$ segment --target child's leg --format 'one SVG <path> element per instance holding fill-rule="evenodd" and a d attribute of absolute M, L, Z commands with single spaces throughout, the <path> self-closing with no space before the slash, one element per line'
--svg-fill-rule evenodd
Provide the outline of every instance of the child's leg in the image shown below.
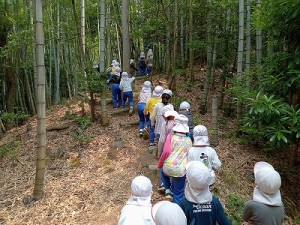
<path fill-rule="evenodd" d="M 144 129 L 145 123 L 145 118 L 146 116 L 144 115 L 144 111 L 143 113 L 146 104 L 144 103 L 138 103 L 138 109 L 139 123 L 139 127 L 140 131 L 142 129 Z"/>
<path fill-rule="evenodd" d="M 133 92 L 131 91 L 130 90 L 127 94 L 128 99 L 130 108 L 132 109 L 134 105 L 133 100 Z"/>
<path fill-rule="evenodd" d="M 118 92 L 119 88 L 117 84 L 113 84 L 112 87 L 112 103 L 114 108 L 118 107 L 117 106 L 118 96 Z"/>
<path fill-rule="evenodd" d="M 179 203 L 182 199 L 184 194 L 184 189 L 185 185 L 186 175 L 182 177 L 172 177 L 172 185 L 173 198 L 173 202 L 179 204 Z"/>
<path fill-rule="evenodd" d="M 122 97 L 122 92 L 119 87 L 119 84 L 118 86 L 118 100 L 119 106 L 123 108 L 124 106 L 123 100 Z"/>
<path fill-rule="evenodd" d="M 170 177 L 166 175 L 163 171 L 163 168 L 161 168 L 159 169 L 160 175 L 160 177 L 165 188 L 166 189 L 170 189 L 171 187 Z"/>
<path fill-rule="evenodd" d="M 155 135 L 154 131 L 154 127 L 150 126 L 149 139 L 149 143 L 150 145 L 154 145 Z"/>
<path fill-rule="evenodd" d="M 123 104 L 125 107 L 126 103 L 128 96 L 128 92 L 123 92 Z"/>

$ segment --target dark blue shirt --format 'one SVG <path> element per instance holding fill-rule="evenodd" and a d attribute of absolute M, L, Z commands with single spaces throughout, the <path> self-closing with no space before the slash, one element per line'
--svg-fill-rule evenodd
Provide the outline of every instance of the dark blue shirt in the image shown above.
<path fill-rule="evenodd" d="M 207 203 L 203 204 L 194 203 L 190 202 L 185 198 L 179 203 L 179 205 L 183 210 L 187 218 L 187 224 L 190 225 L 216 225 L 218 221 L 218 225 L 232 225 L 231 221 L 228 219 L 224 212 L 223 206 L 217 197 L 213 196 L 212 202 Z"/>

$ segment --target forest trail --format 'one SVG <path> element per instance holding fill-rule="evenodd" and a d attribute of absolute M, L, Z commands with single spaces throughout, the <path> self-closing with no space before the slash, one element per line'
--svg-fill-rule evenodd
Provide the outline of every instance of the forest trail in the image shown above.
<path fill-rule="evenodd" d="M 131 181 L 137 175 L 142 174 L 149 177 L 153 184 L 153 203 L 165 198 L 156 191 L 159 184 L 159 174 L 155 171 L 149 170 L 148 166 L 156 164 L 157 160 L 148 151 L 148 143 L 139 137 L 137 125 L 125 126 L 120 126 L 120 123 L 138 121 L 137 113 L 130 117 L 127 113 L 112 116 L 109 114 L 110 123 L 109 127 L 103 127 L 97 122 L 90 125 L 82 133 L 74 119 L 80 117 L 81 109 L 78 103 L 74 101 L 64 105 L 53 106 L 47 112 L 47 127 L 56 125 L 67 124 L 69 128 L 58 131 L 48 131 L 47 136 L 47 148 L 48 154 L 45 184 L 45 197 L 39 201 L 31 203 L 27 201 L 33 190 L 35 169 L 36 127 L 36 118 L 31 118 L 26 125 L 9 131 L 0 142 L 0 146 L 14 140 L 20 141 L 21 147 L 14 153 L 8 155 L 0 160 L 0 168 L 1 172 L 0 185 L 0 224 L 85 224 L 116 225 L 121 208 L 129 198 Z M 298 192 L 300 168 L 287 169 L 286 160 L 282 160 L 286 153 L 279 153 L 275 156 L 238 144 L 233 123 L 230 119 L 221 116 L 219 122 L 219 143 L 216 150 L 223 164 L 221 170 L 217 175 L 217 181 L 213 188 L 213 192 L 222 200 L 228 213 L 231 218 L 235 216 L 232 201 L 240 199 L 244 201 L 251 198 L 254 182 L 252 172 L 255 162 L 263 160 L 270 162 L 280 171 L 283 181 L 281 192 L 286 206 L 288 215 L 299 215 L 300 199 Z M 184 86 L 184 79 L 178 82 L 179 87 L 178 96 L 182 99 L 190 101 L 192 106 L 192 113 L 196 113 L 199 103 L 201 78 L 195 82 L 199 84 L 192 87 Z M 210 128 L 210 111 L 204 116 L 199 116 L 201 123 Z M 138 92 L 143 80 L 136 80 L 136 92 Z M 293 224 L 289 216 L 286 219 L 285 224 Z M 107 109 L 110 113 L 114 110 L 110 104 Z M 123 142 L 117 141 L 118 137 L 122 137 Z M 88 110 L 88 104 L 84 107 Z M 69 120 L 72 116 L 73 120 Z"/>

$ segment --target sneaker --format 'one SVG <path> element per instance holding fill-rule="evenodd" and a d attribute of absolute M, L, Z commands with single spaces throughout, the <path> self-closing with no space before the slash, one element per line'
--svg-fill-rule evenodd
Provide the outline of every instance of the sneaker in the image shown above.
<path fill-rule="evenodd" d="M 173 195 L 170 189 L 166 189 L 165 196 L 165 198 L 170 199 L 174 198 L 173 197 Z"/>
<path fill-rule="evenodd" d="M 163 187 L 163 183 L 162 182 L 158 188 L 159 189 L 157 190 L 161 192 L 166 190 L 164 186 Z"/>
<path fill-rule="evenodd" d="M 133 115 L 133 108 L 130 108 L 129 113 L 129 115 Z"/>
<path fill-rule="evenodd" d="M 140 129 L 139 132 L 139 136 L 142 137 L 143 137 L 143 129 Z"/>

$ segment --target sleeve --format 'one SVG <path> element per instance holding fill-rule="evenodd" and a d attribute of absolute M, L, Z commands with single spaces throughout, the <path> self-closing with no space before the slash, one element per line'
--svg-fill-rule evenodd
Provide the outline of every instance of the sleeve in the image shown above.
<path fill-rule="evenodd" d="M 165 142 L 162 153 L 159 159 L 157 166 L 158 168 L 162 168 L 165 160 L 167 159 L 170 154 L 171 150 L 171 140 L 172 136 L 173 135 L 169 134 L 168 135 Z"/>
<path fill-rule="evenodd" d="M 213 149 L 212 165 L 213 170 L 218 170 L 221 166 L 221 161 L 219 159 L 217 154 L 215 150 Z"/>
<path fill-rule="evenodd" d="M 123 81 L 122 78 L 119 86 L 120 90 L 123 90 Z"/>
<path fill-rule="evenodd" d="M 217 208 L 218 206 L 217 215 L 217 221 L 219 225 L 232 225 L 232 223 L 225 214 L 224 209 L 219 199 L 217 199 Z"/>

